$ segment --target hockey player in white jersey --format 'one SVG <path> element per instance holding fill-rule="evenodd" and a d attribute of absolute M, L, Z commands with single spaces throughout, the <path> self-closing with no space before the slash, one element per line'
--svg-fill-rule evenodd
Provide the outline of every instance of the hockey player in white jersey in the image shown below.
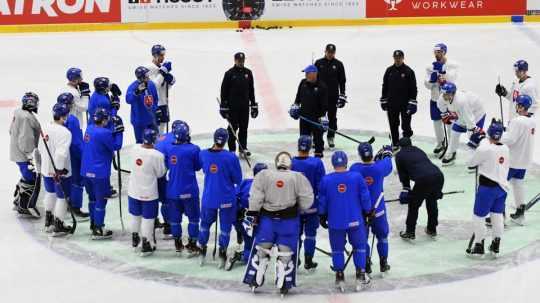
<path fill-rule="evenodd" d="M 53 232 L 53 236 L 60 236 L 65 235 L 71 230 L 71 226 L 66 226 L 63 221 L 67 211 L 69 195 L 71 188 L 71 171 L 70 148 L 72 137 L 71 133 L 64 125 L 70 110 L 66 104 L 58 103 L 53 106 L 53 115 L 54 121 L 47 125 L 43 129 L 43 136 L 46 144 L 40 139 L 38 149 L 41 155 L 42 162 L 40 167 L 44 182 L 45 191 L 44 200 L 44 207 L 46 212 L 45 219 L 45 232 Z"/>
<path fill-rule="evenodd" d="M 443 43 L 439 43 L 434 46 L 434 51 L 435 61 L 426 68 L 426 76 L 424 82 L 426 88 L 430 90 L 431 95 L 430 106 L 430 114 L 433 125 L 436 138 L 437 144 L 433 152 L 437 155 L 441 155 L 445 149 L 445 138 L 441 113 L 437 105 L 437 101 L 441 93 L 440 88 L 447 82 L 456 83 L 459 66 L 456 62 L 447 58 L 448 47 Z"/>
<path fill-rule="evenodd" d="M 65 91 L 71 93 L 74 97 L 73 103 L 74 105 L 71 110 L 71 114 L 73 114 L 78 120 L 83 131 L 88 123 L 88 118 L 87 113 L 89 100 L 91 91 L 88 83 L 83 81 L 82 73 L 81 69 L 74 67 L 71 68 L 69 68 L 66 74 L 68 81 Z"/>
<path fill-rule="evenodd" d="M 441 113 L 441 117 L 444 124 L 452 125 L 449 137 L 449 144 L 448 149 L 442 161 L 443 166 L 453 165 L 455 160 L 461 134 L 468 132 L 473 132 L 482 129 L 484 125 L 486 113 L 479 97 L 472 93 L 464 91 L 458 90 L 455 84 L 447 81 L 441 88 L 441 95 L 438 100 L 437 105 Z"/>
<path fill-rule="evenodd" d="M 527 95 L 519 95 L 514 102 L 517 116 L 511 120 L 508 125 L 507 131 L 503 136 L 501 140 L 503 144 L 507 145 L 510 151 L 510 159 L 509 163 L 510 167 L 508 177 L 513 193 L 516 212 L 510 215 L 512 221 L 519 225 L 523 225 L 525 217 L 524 215 L 526 206 L 525 197 L 525 191 L 524 180 L 526 172 L 532 163 L 535 143 L 535 131 L 536 123 L 534 119 L 528 111 L 532 107 L 533 101 L 531 97 Z"/>
<path fill-rule="evenodd" d="M 248 231 L 252 231 L 254 226 L 257 226 L 254 245 L 243 281 L 251 287 L 253 291 L 263 285 L 266 270 L 269 264 L 273 246 L 277 245 L 276 278 L 276 286 L 284 296 L 290 288 L 296 286 L 296 271 L 299 236 L 299 212 L 309 210 L 314 200 L 313 190 L 308 180 L 302 173 L 291 171 L 292 160 L 290 155 L 286 152 L 279 152 L 275 160 L 276 170 L 267 169 L 260 172 L 255 176 L 250 192 L 249 209 L 244 220 L 244 225 Z"/>
<path fill-rule="evenodd" d="M 156 86 L 158 94 L 158 109 L 155 114 L 158 121 L 160 134 L 163 134 L 169 132 L 168 127 L 168 122 L 170 121 L 169 106 L 169 89 L 175 82 L 175 77 L 171 74 L 172 68 L 172 63 L 169 61 L 165 61 L 165 54 L 166 50 L 164 46 L 158 44 L 158 45 L 153 45 L 151 51 L 153 58 L 152 63 L 146 67 L 149 69 L 149 76 Z"/>
<path fill-rule="evenodd" d="M 509 106 L 509 121 L 519 115 L 515 109 L 517 97 L 521 95 L 525 95 L 529 96 L 532 100 L 532 104 L 528 111 L 531 115 L 532 114 L 536 113 L 537 107 L 537 100 L 538 94 L 536 82 L 528 74 L 528 63 L 524 60 L 518 60 L 514 65 L 514 69 L 517 80 L 512 83 L 511 89 L 509 92 L 503 85 L 497 84 L 495 90 L 496 94 L 505 98 L 510 101 Z"/>
<path fill-rule="evenodd" d="M 509 188 L 507 178 L 509 170 L 510 159 L 508 147 L 500 142 L 504 128 L 501 122 L 493 120 L 487 131 L 489 139 L 483 140 L 485 137 L 484 131 L 474 132 L 470 139 L 472 144 L 471 147 L 477 146 L 476 150 L 471 158 L 467 163 L 468 167 L 477 167 L 479 178 L 479 185 L 476 193 L 473 218 L 473 233 L 472 238 L 466 251 L 469 256 L 480 257 L 484 256 L 484 241 L 486 230 L 484 219 L 487 215 L 490 215 L 492 226 L 492 240 L 489 250 L 495 258 L 499 253 L 501 239 L 504 229 L 504 222 L 503 213 L 505 209 L 505 202 Z"/>
<path fill-rule="evenodd" d="M 136 250 L 141 240 L 140 233 L 142 236 L 141 256 L 146 256 L 152 254 L 155 249 L 154 224 L 156 218 L 158 214 L 158 179 L 162 177 L 166 174 L 166 169 L 163 154 L 154 148 L 158 134 L 156 130 L 152 128 L 148 128 L 143 131 L 143 144 L 137 145 L 133 148 L 131 160 L 132 164 L 131 174 L 129 180 L 128 198 L 129 208 L 129 212 L 132 217 L 131 225 L 132 237 L 132 247 Z"/>

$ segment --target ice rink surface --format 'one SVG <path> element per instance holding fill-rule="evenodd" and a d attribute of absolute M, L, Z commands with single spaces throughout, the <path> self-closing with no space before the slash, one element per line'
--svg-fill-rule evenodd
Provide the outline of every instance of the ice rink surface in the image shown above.
<path fill-rule="evenodd" d="M 72 66 L 81 67 L 88 83 L 98 76 L 107 76 L 124 90 L 134 79 L 134 68 L 150 63 L 150 46 L 159 42 L 166 46 L 178 82 L 171 91 L 172 117 L 188 121 L 194 134 L 208 133 L 224 124 L 217 111 L 215 98 L 219 93 L 220 82 L 225 70 L 232 66 L 232 55 L 237 51 L 246 51 L 246 65 L 254 71 L 256 92 L 261 111 L 260 118 L 250 121 L 252 129 L 286 130 L 297 125 L 285 112 L 294 99 L 298 83 L 303 76 L 301 70 L 315 58 L 321 57 L 325 43 L 336 43 L 337 57 L 344 62 L 348 78 L 347 91 L 350 103 L 340 113 L 338 123 L 342 128 L 385 132 L 387 128 L 386 115 L 380 110 L 378 102 L 384 69 L 392 63 L 391 53 L 395 49 L 403 49 L 406 61 L 416 72 L 419 89 L 419 112 L 413 117 L 413 130 L 419 136 L 433 136 L 429 115 L 429 95 L 422 83 L 426 67 L 433 61 L 432 48 L 435 43 L 444 42 L 449 46 L 448 56 L 459 62 L 461 68 L 457 84 L 459 88 L 471 91 L 481 96 L 489 116 L 499 117 L 499 101 L 493 90 L 499 76 L 508 89 L 513 79 L 512 64 L 519 59 L 527 59 L 531 75 L 536 79 L 539 69 L 540 25 L 501 25 L 425 26 L 294 29 L 268 31 L 158 31 L 0 35 L 4 55 L 0 57 L 0 66 L 4 72 L 0 95 L 0 126 L 6 130 L 0 137 L 5 141 L 2 158 L 3 177 L 0 186 L 5 202 L 0 211 L 0 289 L 3 301 L 38 302 L 143 302 L 147 301 L 184 302 L 197 300 L 229 302 L 270 301 L 278 297 L 179 287 L 124 276 L 80 264 L 64 257 L 38 242 L 25 231 L 11 210 L 11 195 L 19 173 L 8 157 L 9 127 L 13 108 L 25 91 L 35 91 L 41 98 L 40 118 L 42 122 L 50 120 L 50 109 L 65 84 L 65 71 Z M 540 282 L 540 260 L 524 264 L 509 266 L 498 272 L 470 279 L 418 288 L 344 295 L 294 295 L 285 300 L 296 302 L 384 302 L 409 301 L 466 302 L 538 302 L 537 286 Z M 124 102 L 121 114 L 128 125 L 129 107 Z M 127 125 L 126 145 L 133 143 L 131 128 Z M 535 161 L 540 162 L 540 143 L 537 139 Z M 391 256 L 393 263 L 406 263 L 410 260 Z M 292 143 L 285 137 L 283 145 Z M 428 257 L 421 267 L 431 262 Z"/>

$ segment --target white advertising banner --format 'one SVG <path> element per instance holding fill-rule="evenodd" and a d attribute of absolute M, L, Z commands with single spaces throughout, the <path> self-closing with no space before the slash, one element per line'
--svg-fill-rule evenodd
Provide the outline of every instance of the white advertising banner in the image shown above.
<path fill-rule="evenodd" d="M 365 0 L 122 0 L 122 22 L 199 22 L 257 20 L 288 20 L 311 19 L 358 19 L 365 18 Z"/>
<path fill-rule="evenodd" d="M 536 11 L 536 13 L 537 15 L 540 10 L 540 0 L 527 0 L 527 10 L 530 11 Z"/>

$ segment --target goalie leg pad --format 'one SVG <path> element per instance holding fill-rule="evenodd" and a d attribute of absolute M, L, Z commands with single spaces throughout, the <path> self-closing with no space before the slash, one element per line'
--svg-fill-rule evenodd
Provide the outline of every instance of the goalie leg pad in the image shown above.
<path fill-rule="evenodd" d="M 290 247 L 283 245 L 278 245 L 278 249 L 276 267 L 276 287 L 279 289 L 283 288 L 289 289 L 295 286 L 295 279 L 294 279 L 296 268 L 294 260 L 293 262 L 293 257 L 295 254 Z"/>
<path fill-rule="evenodd" d="M 270 261 L 271 249 L 273 244 L 267 242 L 265 243 L 260 243 L 256 245 L 254 251 L 251 256 L 251 259 L 248 261 L 247 268 L 243 281 L 243 283 L 253 286 L 258 287 L 262 286 L 264 282 L 264 278 L 268 265 Z"/>

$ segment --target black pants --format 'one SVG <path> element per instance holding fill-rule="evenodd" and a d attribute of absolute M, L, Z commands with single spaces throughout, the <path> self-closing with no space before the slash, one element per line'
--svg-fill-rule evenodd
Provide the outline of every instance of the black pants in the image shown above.
<path fill-rule="evenodd" d="M 334 130 L 338 130 L 337 121 L 337 108 L 336 104 L 337 102 L 338 96 L 329 96 L 328 101 L 328 110 L 327 115 L 329 122 L 329 128 Z M 329 138 L 333 138 L 335 137 L 335 133 L 334 132 L 329 130 L 327 134 L 328 139 Z"/>
<path fill-rule="evenodd" d="M 237 136 L 241 146 L 241 148 L 247 149 L 247 136 L 250 112 L 249 111 L 249 105 L 244 108 L 231 108 L 229 119 L 230 124 L 233 128 L 232 130 L 228 127 L 229 136 L 228 143 L 229 151 L 236 152 L 236 142 L 233 131 L 235 132 L 238 130 Z"/>
<path fill-rule="evenodd" d="M 442 198 L 442 190 L 444 183 L 444 178 L 443 173 L 432 176 L 416 181 L 414 186 L 410 194 L 410 200 L 408 206 L 408 212 L 406 220 L 406 228 L 407 232 L 415 232 L 418 216 L 419 209 L 421 206 L 424 200 L 426 200 L 426 207 L 428 216 L 427 229 L 430 231 L 435 232 L 438 224 L 438 209 L 437 200 Z"/>
<path fill-rule="evenodd" d="M 315 145 L 315 153 L 322 154 L 324 150 L 323 132 L 321 128 L 320 127 L 310 123 L 301 119 L 300 120 L 300 126 L 299 124 L 300 131 L 300 135 L 308 135 L 313 136 L 313 141 Z M 317 119 L 315 118 L 311 118 L 311 117 L 307 119 L 309 119 L 313 121 L 317 121 Z"/>
<path fill-rule="evenodd" d="M 411 115 L 406 114 L 406 109 L 396 110 L 398 109 L 388 109 L 387 114 L 390 128 L 392 143 L 396 147 L 399 143 L 400 136 L 399 135 L 399 129 L 400 123 L 403 133 L 403 137 L 412 137 L 413 133 L 411 126 Z"/>

